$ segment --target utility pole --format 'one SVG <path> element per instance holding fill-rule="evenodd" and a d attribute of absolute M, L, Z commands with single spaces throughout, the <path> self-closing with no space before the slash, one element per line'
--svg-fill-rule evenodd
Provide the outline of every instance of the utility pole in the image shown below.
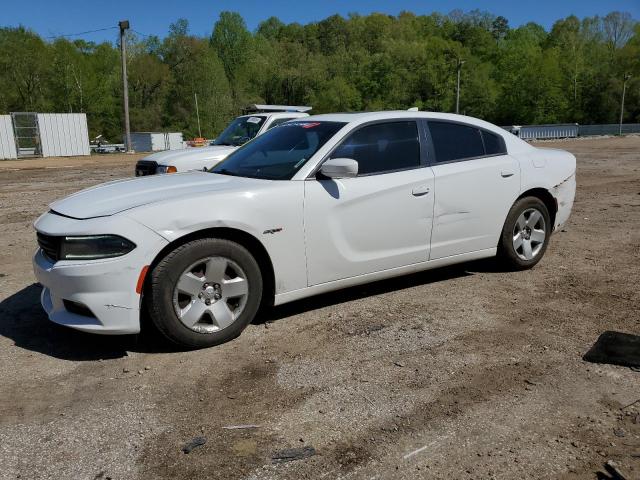
<path fill-rule="evenodd" d="M 461 68 L 465 61 L 458 59 L 457 62 L 457 80 L 456 101 L 456 108 L 455 113 L 457 114 L 459 113 L 460 91 L 460 90 Z"/>
<path fill-rule="evenodd" d="M 197 97 L 197 93 L 194 92 L 195 103 L 197 119 L 198 126 L 199 138 L 202 138 L 200 121 L 199 114 L 198 101 Z"/>
<path fill-rule="evenodd" d="M 621 103 L 621 108 L 619 126 L 619 135 L 622 135 L 622 127 L 624 110 L 624 106 L 626 89 L 626 85 L 627 81 L 631 78 L 631 74 L 625 74 L 623 82 L 623 87 Z"/>
<path fill-rule="evenodd" d="M 120 35 L 120 44 L 122 68 L 123 94 L 123 103 L 125 127 L 125 141 L 127 153 L 133 153 L 131 145 L 131 137 L 129 117 L 128 88 L 126 58 L 126 48 L 125 31 L 131 27 L 128 20 L 119 21 Z"/>

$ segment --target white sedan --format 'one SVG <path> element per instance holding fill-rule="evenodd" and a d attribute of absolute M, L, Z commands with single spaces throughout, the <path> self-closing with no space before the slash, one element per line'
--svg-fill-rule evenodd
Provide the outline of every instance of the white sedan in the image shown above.
<path fill-rule="evenodd" d="M 85 190 L 56 202 L 35 223 L 40 247 L 34 257 L 35 274 L 43 286 L 42 305 L 52 321 L 87 332 L 119 334 L 140 332 L 140 316 L 146 313 L 168 338 L 185 347 L 206 347 L 234 338 L 252 321 L 261 305 L 281 304 L 332 290 L 414 272 L 497 255 L 508 268 L 529 269 L 543 257 L 552 232 L 562 226 L 569 217 L 575 193 L 575 157 L 565 151 L 535 148 L 496 126 L 474 118 L 448 114 L 400 111 L 390 112 L 319 115 L 281 125 L 250 141 L 208 172 L 161 175 L 112 182 Z"/>

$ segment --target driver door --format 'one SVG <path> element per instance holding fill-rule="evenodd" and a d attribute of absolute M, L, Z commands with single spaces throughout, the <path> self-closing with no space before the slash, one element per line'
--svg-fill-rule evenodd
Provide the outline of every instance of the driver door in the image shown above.
<path fill-rule="evenodd" d="M 417 121 L 404 120 L 366 125 L 351 133 L 331 154 L 330 158 L 352 158 L 358 162 L 358 177 L 339 179 L 313 178 L 305 181 L 304 216 L 308 279 L 309 286 L 428 261 L 432 223 L 434 175 L 424 160 Z"/>

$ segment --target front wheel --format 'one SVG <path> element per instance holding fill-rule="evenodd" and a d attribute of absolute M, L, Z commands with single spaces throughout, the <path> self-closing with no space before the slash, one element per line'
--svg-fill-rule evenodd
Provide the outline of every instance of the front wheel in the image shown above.
<path fill-rule="evenodd" d="M 221 239 L 198 239 L 180 246 L 163 258 L 152 270 L 149 291 L 145 303 L 152 320 L 160 332 L 176 344 L 188 348 L 200 348 L 216 345 L 237 337 L 253 319 L 259 307 L 262 295 L 262 276 L 256 260 L 244 247 L 232 241 Z"/>
<path fill-rule="evenodd" d="M 503 228 L 498 247 L 498 256 L 507 267 L 518 270 L 531 268 L 540 261 L 547 248 L 552 228 L 550 216 L 546 205 L 536 197 L 524 197 L 515 202 L 508 214 Z"/>

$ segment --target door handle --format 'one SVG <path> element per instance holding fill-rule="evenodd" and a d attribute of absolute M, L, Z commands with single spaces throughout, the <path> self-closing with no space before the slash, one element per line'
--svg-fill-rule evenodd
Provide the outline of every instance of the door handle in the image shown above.
<path fill-rule="evenodd" d="M 431 189 L 427 186 L 421 186 L 419 187 L 415 187 L 412 191 L 412 195 L 417 196 L 415 197 L 423 196 L 429 193 Z"/>
<path fill-rule="evenodd" d="M 503 178 L 507 178 L 512 176 L 516 173 L 510 170 L 502 170 L 500 173 Z"/>

